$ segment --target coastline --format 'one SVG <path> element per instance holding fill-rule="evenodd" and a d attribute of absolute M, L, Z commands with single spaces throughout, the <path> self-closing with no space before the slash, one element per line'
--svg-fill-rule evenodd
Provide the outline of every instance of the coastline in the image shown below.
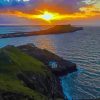
<path fill-rule="evenodd" d="M 69 61 L 65 60 L 58 56 L 46 50 L 41 49 L 36 47 L 32 44 L 26 44 L 28 45 L 24 45 L 17 47 L 11 46 L 7 46 L 1 49 L 0 50 L 1 55 L 0 56 L 1 59 L 5 59 L 6 60 L 7 66 L 6 66 L 5 61 L 1 60 L 0 65 L 3 64 L 5 67 L 4 73 L 8 67 L 6 67 L 8 66 L 11 66 L 12 64 L 22 70 L 19 72 L 16 72 L 17 78 L 19 78 L 14 80 L 18 81 L 23 81 L 21 82 L 25 84 L 25 86 L 33 91 L 37 91 L 38 93 L 38 97 L 35 97 L 36 98 L 40 97 L 42 95 L 44 99 L 40 99 L 43 100 L 64 100 L 64 96 L 60 81 L 59 77 L 67 74 L 77 70 L 76 66 L 77 65 Z M 3 92 L 3 94 L 1 90 L 1 95 L 0 95 L 3 99 L 5 97 L 9 99 L 7 100 L 11 100 L 9 98 L 27 98 L 27 100 L 33 99 L 31 100 L 33 100 L 34 96 L 35 96 L 33 92 L 32 96 L 33 94 L 33 97 L 30 97 L 30 93 L 29 91 L 29 95 L 23 94 L 23 91 L 21 90 L 17 90 L 17 92 L 11 90 L 10 93 L 7 89 L 7 91 Z M 48 61 L 49 61 L 52 60 L 58 62 L 58 67 L 56 68 L 52 68 L 52 66 L 47 66 L 49 65 Z M 43 63 L 43 66 L 39 65 L 39 68 L 37 69 L 34 68 L 41 63 L 39 62 Z M 8 75 L 7 77 L 5 72 L 4 74 L 7 78 L 8 77 L 10 73 L 8 71 Z M 32 67 L 32 69 L 30 69 L 31 67 L 29 66 L 30 62 Z M 26 61 L 26 65 L 23 65 L 23 59 L 25 64 Z M 12 70 L 13 67 L 13 65 L 12 68 L 8 70 Z M 19 91 L 22 91 L 22 93 L 19 93 Z M 65 70 L 66 70 L 64 74 L 63 71 Z M 22 69 L 20 67 L 25 67 Z M 39 99 L 34 99 L 37 100 L 41 100 Z M 34 61 L 36 59 L 37 59 L 35 62 Z M 19 68 L 19 64 L 20 66 Z M 15 88 L 14 86 L 13 88 Z M 22 99 L 18 99 L 20 100 Z M 17 64 L 18 62 L 18 65 Z M 33 66 L 32 64 L 33 63 Z M 27 65 L 28 64 L 28 67 Z M 13 85 L 13 82 L 12 83 Z M 17 85 L 16 86 L 17 88 Z"/>
<path fill-rule="evenodd" d="M 82 30 L 84 29 L 81 27 L 76 27 L 69 25 L 57 25 L 55 26 L 54 26 L 48 29 L 38 31 L 28 32 L 22 32 L 12 33 L 4 34 L 0 34 L 0 39 L 5 38 L 9 38 L 20 37 L 24 37 L 38 35 L 44 35 L 57 34 L 55 35 L 59 34 L 68 33 L 77 31 Z"/>

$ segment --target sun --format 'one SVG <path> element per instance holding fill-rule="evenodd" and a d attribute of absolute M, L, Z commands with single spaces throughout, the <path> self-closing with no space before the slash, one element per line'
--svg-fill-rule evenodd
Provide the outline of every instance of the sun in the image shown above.
<path fill-rule="evenodd" d="M 49 11 L 45 11 L 43 14 L 42 16 L 41 14 L 41 18 L 48 21 L 52 20 L 54 17 L 54 15 L 53 14 L 48 12 Z"/>
<path fill-rule="evenodd" d="M 66 16 L 61 14 L 57 12 L 53 12 L 46 10 L 39 10 L 40 14 L 33 16 L 36 18 L 46 21 L 50 23 L 55 21 L 65 19 L 66 17 Z"/>
<path fill-rule="evenodd" d="M 55 19 L 57 15 L 57 14 L 47 11 L 44 11 L 37 17 L 46 21 L 50 21 L 49 22 Z"/>

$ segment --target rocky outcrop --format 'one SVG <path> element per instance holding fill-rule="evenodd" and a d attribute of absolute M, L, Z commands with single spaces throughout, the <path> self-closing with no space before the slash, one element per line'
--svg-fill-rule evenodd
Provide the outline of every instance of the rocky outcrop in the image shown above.
<path fill-rule="evenodd" d="M 13 46 L 8 46 L 6 47 L 1 49 L 0 52 L 0 92 L 0 100 L 64 100 L 64 96 L 63 94 L 62 87 L 61 87 L 59 78 L 55 76 L 49 68 L 44 64 L 34 57 L 32 57 L 24 53 L 17 48 Z"/>
<path fill-rule="evenodd" d="M 45 77 L 41 75 L 31 72 L 24 72 L 27 74 L 23 75 L 25 74 L 18 74 L 18 78 L 23 81 L 26 85 L 28 87 L 39 92 L 48 97 L 48 100 L 58 100 L 56 99 L 64 100 L 64 96 L 62 91 L 62 87 L 61 87 L 59 78 L 58 78 L 54 75 L 52 74 L 51 76 L 47 76 Z"/>
<path fill-rule="evenodd" d="M 64 59 L 53 53 L 48 51 L 48 50 L 38 48 L 32 44 L 26 44 L 28 45 L 23 45 L 18 47 L 20 50 L 33 57 L 34 57 L 42 62 L 47 66 L 48 66 L 49 69 L 57 76 L 62 76 L 75 71 L 77 70 L 76 64 Z M 52 69 L 52 64 L 50 66 L 50 62 L 51 63 L 53 62 L 57 63 L 57 67 L 53 68 Z"/>

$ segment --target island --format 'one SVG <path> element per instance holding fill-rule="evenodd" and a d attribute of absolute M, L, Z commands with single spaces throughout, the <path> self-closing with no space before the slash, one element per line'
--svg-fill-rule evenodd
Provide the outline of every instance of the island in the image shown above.
<path fill-rule="evenodd" d="M 77 71 L 77 69 L 76 64 L 73 63 L 64 59 L 53 53 L 47 50 L 38 48 L 33 44 L 25 44 L 27 45 L 17 46 L 19 47 L 11 46 L 9 45 L 0 49 L 0 100 L 64 100 L 64 96 L 62 88 L 60 83 L 60 79 L 59 77 L 75 71 Z"/>
<path fill-rule="evenodd" d="M 73 32 L 84 29 L 81 27 L 77 27 L 70 25 L 57 25 L 55 26 L 50 26 L 51 28 L 43 30 L 30 32 L 20 32 L 12 33 L 4 34 L 0 34 L 0 39 L 3 38 L 8 38 L 19 37 L 23 37 L 37 35 L 43 35 L 54 34 L 58 35 L 56 34 L 68 33 Z"/>

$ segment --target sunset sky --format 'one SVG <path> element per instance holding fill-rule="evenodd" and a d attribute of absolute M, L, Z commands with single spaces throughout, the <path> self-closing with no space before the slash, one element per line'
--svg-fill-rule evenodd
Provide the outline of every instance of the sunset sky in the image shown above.
<path fill-rule="evenodd" d="M 0 0 L 0 24 L 6 25 L 7 24 L 13 25 L 11 24 L 18 25 L 27 25 L 34 24 L 32 25 L 39 24 L 67 24 L 72 23 L 70 24 L 87 25 L 91 25 L 95 26 L 96 25 L 100 25 L 100 0 Z M 46 20 L 43 20 L 48 17 L 52 17 L 51 18 L 51 19 L 49 18 Z M 46 21 L 50 19 L 50 22 Z"/>

